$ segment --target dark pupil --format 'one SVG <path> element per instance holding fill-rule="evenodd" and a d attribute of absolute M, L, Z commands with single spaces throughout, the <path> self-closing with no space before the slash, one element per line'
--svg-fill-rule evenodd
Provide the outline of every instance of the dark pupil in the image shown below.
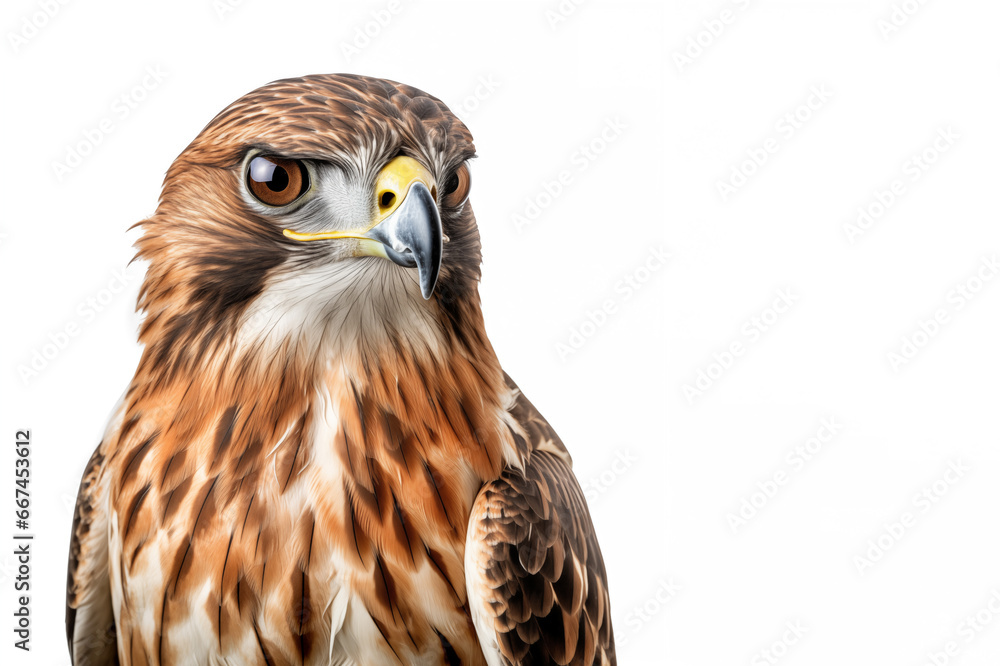
<path fill-rule="evenodd" d="M 287 171 L 282 167 L 264 158 L 255 158 L 251 165 L 251 178 L 256 182 L 261 183 L 265 183 L 272 192 L 280 192 L 286 189 L 289 183 L 289 176 Z"/>
<path fill-rule="evenodd" d="M 267 185 L 270 190 L 276 192 L 280 192 L 287 188 L 289 181 L 289 177 L 287 171 L 283 168 L 279 166 L 275 166 L 270 178 L 267 182 Z"/>
<path fill-rule="evenodd" d="M 456 191 L 459 185 L 459 178 L 457 174 L 453 174 L 449 179 L 446 184 L 446 194 L 450 194 Z"/>

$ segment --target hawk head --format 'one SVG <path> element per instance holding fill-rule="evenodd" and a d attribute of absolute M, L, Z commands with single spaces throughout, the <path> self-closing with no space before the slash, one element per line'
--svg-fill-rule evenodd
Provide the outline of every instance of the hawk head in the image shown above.
<path fill-rule="evenodd" d="M 150 262 L 139 300 L 147 315 L 139 338 L 162 347 L 203 348 L 218 338 L 237 336 L 250 344 L 273 336 L 313 341 L 350 338 L 366 344 L 417 325 L 432 328 L 463 319 L 463 308 L 478 311 L 480 244 L 476 222 L 469 201 L 470 180 L 468 162 L 475 152 L 469 131 L 440 100 L 409 86 L 379 79 L 349 75 L 322 75 L 276 81 L 243 96 L 215 117 L 169 168 L 156 214 L 143 222 L 138 257 Z"/>

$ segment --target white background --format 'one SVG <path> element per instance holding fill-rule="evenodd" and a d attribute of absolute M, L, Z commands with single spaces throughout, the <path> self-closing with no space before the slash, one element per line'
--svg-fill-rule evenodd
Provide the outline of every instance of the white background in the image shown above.
<path fill-rule="evenodd" d="M 832 2 L 569 2 L 496 2 L 416 2 L 323 3 L 243 1 L 232 8 L 207 0 L 164 3 L 68 2 L 47 19 L 36 1 L 8 0 L 3 9 L 3 196 L 0 238 L 3 326 L 2 487 L 12 488 L 14 428 L 33 429 L 33 650 L 29 657 L 12 648 L 13 546 L 0 545 L 0 627 L 6 663 L 64 664 L 63 595 L 72 506 L 81 472 L 137 362 L 135 298 L 142 267 L 126 272 L 124 291 L 111 295 L 137 236 L 126 228 L 153 212 L 168 164 L 218 111 L 240 95 L 273 79 L 318 72 L 355 72 L 407 82 L 442 98 L 464 117 L 477 140 L 473 200 L 484 242 L 483 300 L 489 334 L 505 367 L 569 444 L 588 497 L 607 563 L 621 664 L 928 664 L 997 664 L 1000 657 L 1000 568 L 997 389 L 1000 288 L 988 262 L 1000 249 L 996 188 L 1000 5 L 985 0 Z M 12 543 L 13 492 L 5 489 L 0 516 L 2 543 Z M 66 174 L 55 169 L 97 130 L 100 141 Z M 825 418 L 837 424 L 834 436 L 810 443 Z M 879 213 L 866 228 L 856 227 L 859 206 Z M 554 198 L 545 190 L 564 170 L 568 181 Z M 671 255 L 665 266 L 649 260 L 661 247 Z M 793 305 L 771 311 L 781 289 Z M 740 184 L 724 197 L 719 183 Z M 123 94 L 135 107 L 123 118 Z"/>

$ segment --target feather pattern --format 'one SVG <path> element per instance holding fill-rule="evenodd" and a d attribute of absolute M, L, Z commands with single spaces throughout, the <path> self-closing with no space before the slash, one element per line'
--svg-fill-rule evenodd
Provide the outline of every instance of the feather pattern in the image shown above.
<path fill-rule="evenodd" d="M 489 666 L 519 666 L 527 664 L 615 665 L 616 659 L 605 568 L 583 493 L 571 469 L 571 462 L 560 439 L 528 400 L 520 394 L 514 412 L 530 438 L 532 452 L 523 469 L 507 468 L 498 479 L 486 483 L 477 496 L 470 520 L 466 550 L 466 573 L 472 614 Z"/>

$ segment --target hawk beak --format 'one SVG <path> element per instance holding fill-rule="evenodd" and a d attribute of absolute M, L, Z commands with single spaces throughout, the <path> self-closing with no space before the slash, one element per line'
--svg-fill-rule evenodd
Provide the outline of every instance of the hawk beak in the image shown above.
<path fill-rule="evenodd" d="M 434 291 L 440 269 L 443 247 L 442 225 L 436 202 L 436 188 L 432 175 L 417 160 L 402 156 L 391 160 L 376 178 L 376 202 L 380 212 L 379 218 L 365 236 L 381 243 L 386 257 L 400 266 L 417 267 L 421 291 L 424 299 L 429 299 Z"/>
<path fill-rule="evenodd" d="M 390 161 L 377 176 L 375 184 L 375 218 L 368 228 L 360 230 L 321 232 L 315 234 L 299 233 L 286 228 L 283 235 L 294 240 L 306 241 L 341 238 L 360 239 L 359 254 L 386 258 L 401 266 L 417 268 L 421 292 L 425 301 L 433 294 L 439 274 L 443 249 L 443 230 L 436 199 L 436 186 L 432 174 L 412 157 L 400 156 Z"/>

